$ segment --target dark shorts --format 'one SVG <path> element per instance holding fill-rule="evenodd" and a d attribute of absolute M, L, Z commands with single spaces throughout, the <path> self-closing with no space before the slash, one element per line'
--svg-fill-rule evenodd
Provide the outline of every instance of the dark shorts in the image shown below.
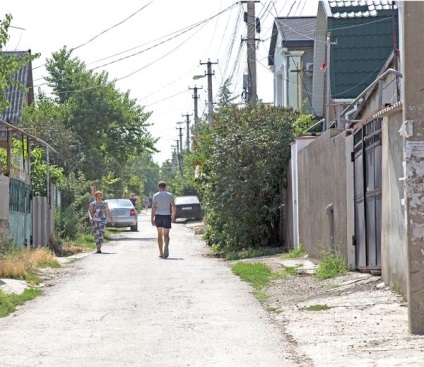
<path fill-rule="evenodd" d="M 171 215 L 155 215 L 155 223 L 156 227 L 169 228 L 171 228 Z"/>

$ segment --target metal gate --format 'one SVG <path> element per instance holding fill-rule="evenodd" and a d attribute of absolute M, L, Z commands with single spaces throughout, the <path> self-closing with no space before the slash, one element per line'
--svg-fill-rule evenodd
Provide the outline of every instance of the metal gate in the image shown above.
<path fill-rule="evenodd" d="M 18 247 L 26 247 L 31 244 L 32 224 L 32 219 L 31 215 L 32 207 L 32 196 L 31 185 L 28 184 L 16 178 L 10 178 L 9 189 L 10 194 L 9 209 L 9 236 Z"/>
<path fill-rule="evenodd" d="M 381 119 L 376 119 L 364 125 L 354 132 L 354 151 L 353 155 L 354 167 L 355 235 L 354 239 L 356 258 L 356 269 L 364 271 L 381 271 L 381 209 L 382 181 L 381 177 L 382 165 L 381 130 Z"/>

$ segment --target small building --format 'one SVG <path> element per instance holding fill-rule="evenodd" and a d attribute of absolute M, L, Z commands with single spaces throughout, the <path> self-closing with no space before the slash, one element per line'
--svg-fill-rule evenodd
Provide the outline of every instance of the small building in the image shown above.
<path fill-rule="evenodd" d="M 314 46 L 314 36 L 316 17 L 277 17 L 274 21 L 272 34 L 268 58 L 268 64 L 274 75 L 274 105 L 278 106 L 291 107 L 296 110 L 305 112 L 312 113 L 312 89 Z"/>

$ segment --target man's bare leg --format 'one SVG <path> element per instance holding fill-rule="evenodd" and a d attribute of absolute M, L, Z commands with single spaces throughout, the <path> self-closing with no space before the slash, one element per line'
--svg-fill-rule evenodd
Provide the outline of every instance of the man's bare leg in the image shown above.
<path fill-rule="evenodd" d="M 162 257 L 163 257 L 163 228 L 161 227 L 157 227 L 158 236 L 158 240 L 159 256 Z"/>
<path fill-rule="evenodd" d="M 163 231 L 164 241 L 165 243 L 164 256 L 166 259 L 169 255 L 169 250 L 168 248 L 170 240 L 169 234 L 170 230 L 169 228 L 164 228 Z"/>

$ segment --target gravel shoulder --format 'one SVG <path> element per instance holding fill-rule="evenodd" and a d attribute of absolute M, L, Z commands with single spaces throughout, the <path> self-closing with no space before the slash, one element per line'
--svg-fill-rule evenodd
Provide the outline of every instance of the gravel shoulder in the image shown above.
<path fill-rule="evenodd" d="M 266 289 L 269 299 L 264 306 L 270 313 L 272 320 L 290 342 L 290 347 L 297 356 L 300 366 L 358 366 L 362 367 L 389 366 L 424 366 L 424 337 L 410 335 L 408 328 L 408 311 L 407 302 L 383 283 L 381 277 L 357 272 L 350 272 L 346 275 L 322 281 L 313 276 L 313 270 L 317 261 L 308 259 L 285 260 L 280 255 L 247 260 L 267 264 L 276 272 L 283 266 L 299 266 L 302 272 L 297 276 L 276 280 Z M 314 311 L 306 310 L 311 306 L 328 306 L 326 310 Z"/>

